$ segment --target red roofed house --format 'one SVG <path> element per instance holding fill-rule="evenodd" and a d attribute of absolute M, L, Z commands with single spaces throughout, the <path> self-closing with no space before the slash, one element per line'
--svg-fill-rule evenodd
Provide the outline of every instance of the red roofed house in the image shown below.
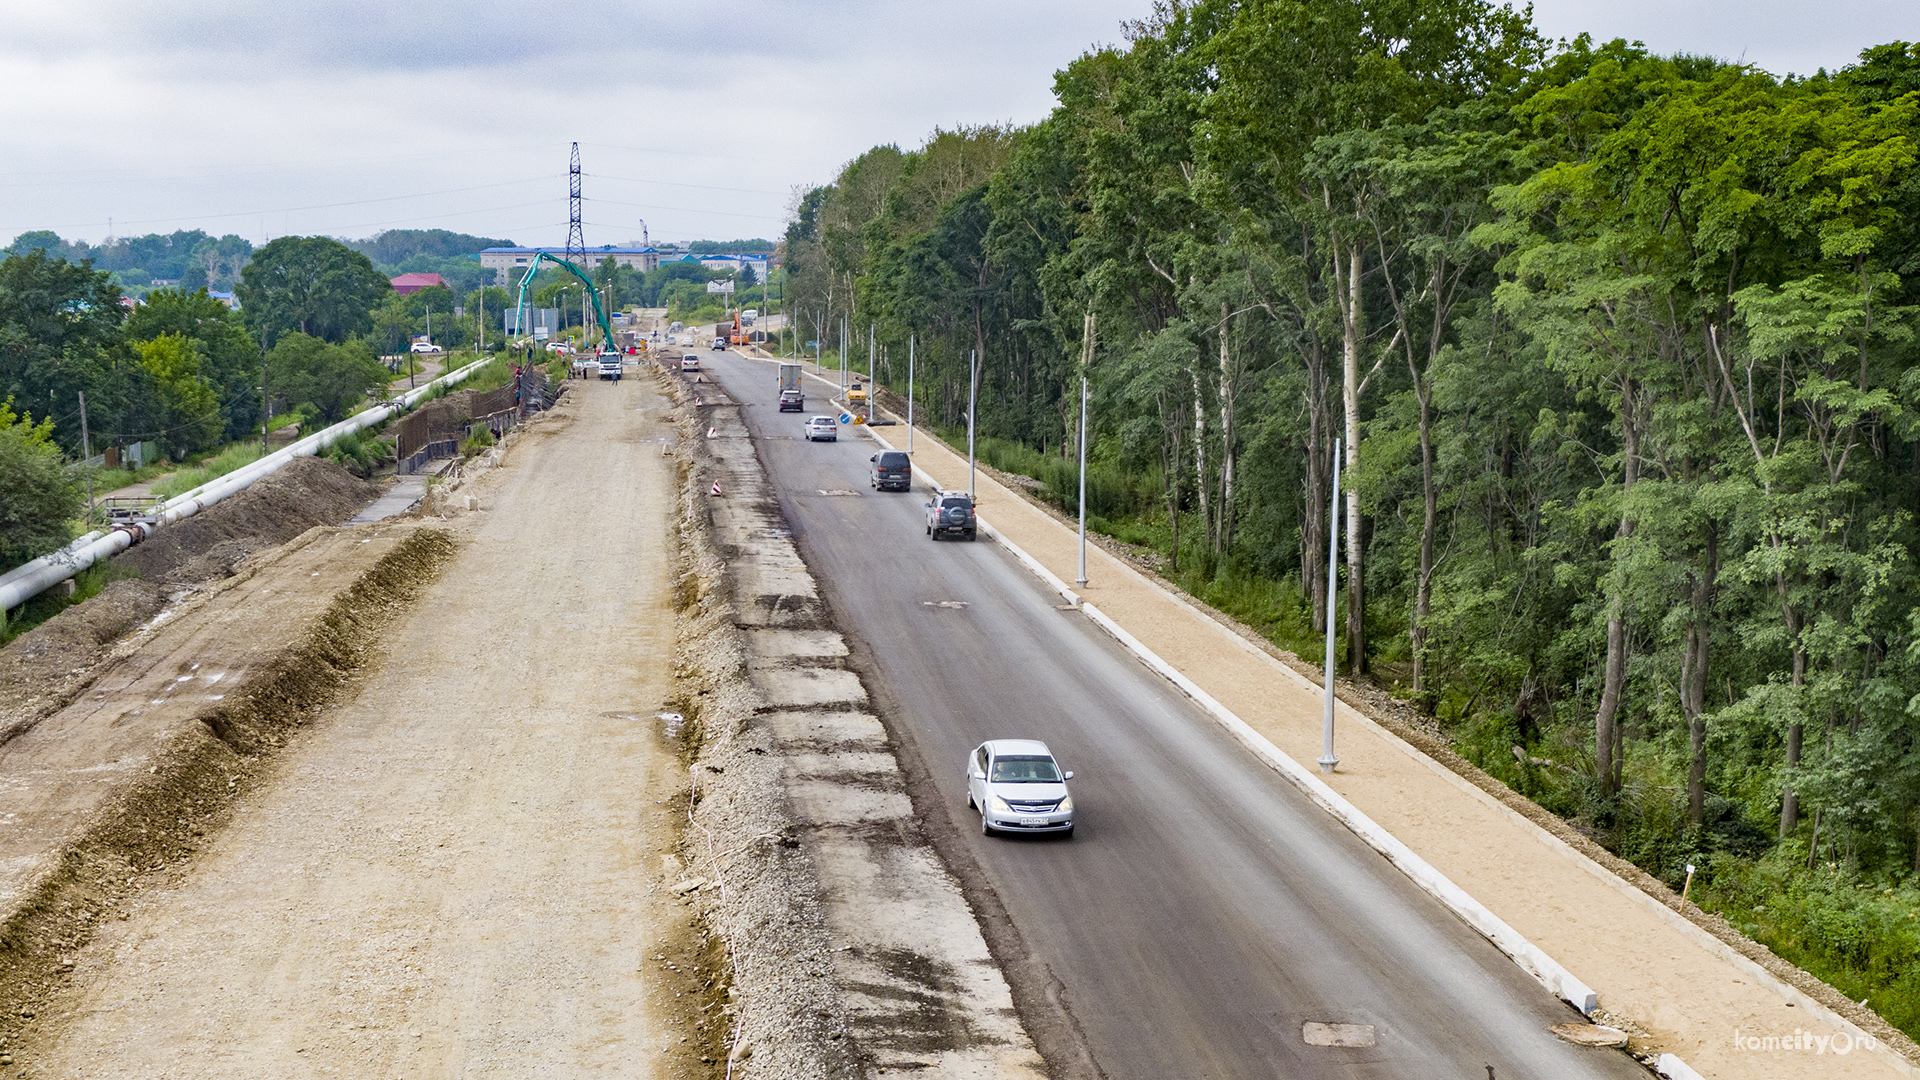
<path fill-rule="evenodd" d="M 403 295 L 415 293 L 434 286 L 448 286 L 447 282 L 437 273 L 416 273 L 403 274 L 390 280 L 395 292 Z"/>

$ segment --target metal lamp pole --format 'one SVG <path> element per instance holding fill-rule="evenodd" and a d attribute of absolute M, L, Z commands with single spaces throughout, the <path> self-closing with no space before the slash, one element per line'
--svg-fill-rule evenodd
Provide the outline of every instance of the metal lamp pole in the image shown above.
<path fill-rule="evenodd" d="M 1090 310 L 1084 323 L 1082 363 L 1082 388 L 1079 430 L 1079 469 L 1077 493 L 1079 569 L 1075 584 L 1082 587 L 1088 584 L 1086 550 L 1086 489 L 1087 433 L 1090 391 L 1088 375 L 1095 347 L 1095 317 Z"/>
<path fill-rule="evenodd" d="M 975 439 L 977 403 L 977 350 L 970 350 L 970 367 L 968 427 L 969 475 L 969 498 L 973 499 L 975 495 L 975 471 L 976 467 L 975 446 Z"/>
<path fill-rule="evenodd" d="M 907 450 L 910 455 L 913 448 L 914 396 L 914 375 L 915 341 L 914 337 L 910 336 L 909 345 L 909 377 L 907 423 L 908 427 L 907 436 Z"/>
<path fill-rule="evenodd" d="M 1334 446 L 1334 469 L 1329 521 L 1329 544 L 1324 685 L 1325 690 L 1323 752 L 1318 761 L 1321 773 L 1331 774 L 1338 763 L 1334 750 L 1335 680 L 1335 608 L 1339 523 L 1338 516 L 1340 473 L 1339 469 L 1341 440 L 1336 438 Z"/>

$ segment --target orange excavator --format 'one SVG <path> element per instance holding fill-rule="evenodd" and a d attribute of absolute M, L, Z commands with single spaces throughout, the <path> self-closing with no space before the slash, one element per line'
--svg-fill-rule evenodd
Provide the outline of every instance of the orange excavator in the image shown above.
<path fill-rule="evenodd" d="M 743 327 L 738 310 L 733 313 L 731 330 L 728 336 L 729 344 L 734 345 L 744 345 L 749 344 L 748 333 Z"/>

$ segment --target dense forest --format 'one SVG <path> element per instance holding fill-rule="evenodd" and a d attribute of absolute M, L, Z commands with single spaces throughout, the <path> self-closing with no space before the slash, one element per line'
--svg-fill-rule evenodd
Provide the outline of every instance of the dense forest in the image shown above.
<path fill-rule="evenodd" d="M 877 146 L 800 200 L 785 248 L 800 333 L 865 364 L 870 332 L 880 381 L 904 390 L 911 346 L 922 415 L 962 426 L 972 378 L 987 460 L 1043 480 L 1048 497 L 1072 509 L 1081 376 L 1092 384 L 1088 510 L 1095 529 L 1151 550 L 1169 579 L 1301 650 L 1324 624 L 1329 526 L 1340 527 L 1339 650 L 1346 672 L 1392 689 L 1429 716 L 1478 765 L 1676 885 L 1689 861 L 1705 869 L 1692 895 L 1913 1033 L 1920 1030 L 1920 613 L 1914 513 L 1920 489 L 1920 374 L 1913 335 L 1920 270 L 1920 169 L 1915 169 L 1920 50 L 1901 42 L 1867 49 L 1844 70 L 1789 77 L 1703 56 L 1661 56 L 1628 42 L 1545 42 L 1521 13 L 1477 1 L 1166 0 L 1118 46 L 1086 53 L 1056 75 L 1056 109 L 1032 127 L 940 130 L 916 151 Z"/>

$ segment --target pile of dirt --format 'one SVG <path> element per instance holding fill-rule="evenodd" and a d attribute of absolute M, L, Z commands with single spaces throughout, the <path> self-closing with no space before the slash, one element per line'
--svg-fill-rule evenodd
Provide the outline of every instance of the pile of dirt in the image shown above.
<path fill-rule="evenodd" d="M 315 457 L 298 457 L 274 473 L 196 515 L 158 529 L 153 536 L 113 560 L 116 567 L 130 569 L 149 581 L 190 584 L 231 576 L 237 563 L 254 551 L 283 543 L 316 526 L 343 524 L 380 494 L 379 485 L 358 479 L 342 467 Z"/>
<path fill-rule="evenodd" d="M 246 489 L 194 516 L 159 529 L 150 538 L 110 561 L 114 576 L 137 575 L 138 580 L 114 580 L 99 595 L 67 609 L 0 649 L 0 745 L 71 702 L 90 685 L 116 640 L 155 617 L 178 589 L 233 576 L 239 563 L 254 552 L 282 544 L 316 526 L 343 524 L 381 493 L 379 485 L 358 479 L 339 466 L 314 457 L 300 457 Z"/>

